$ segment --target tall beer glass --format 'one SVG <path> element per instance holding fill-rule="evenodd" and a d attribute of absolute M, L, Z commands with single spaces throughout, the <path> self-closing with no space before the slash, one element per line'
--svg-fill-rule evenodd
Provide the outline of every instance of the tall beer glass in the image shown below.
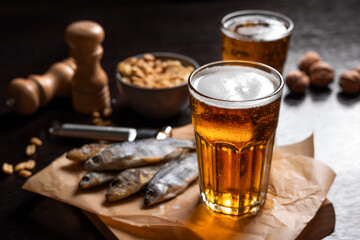
<path fill-rule="evenodd" d="M 281 73 L 286 59 L 290 38 L 294 25 L 291 19 L 281 14 L 275 12 L 259 10 L 248 10 L 246 11 L 240 11 L 231 13 L 223 17 L 221 24 L 222 48 L 222 55 L 224 60 L 249 60 L 263 63 L 273 67 Z"/>
<path fill-rule="evenodd" d="M 192 73 L 189 79 L 189 90 L 190 94 L 192 123 L 194 127 L 199 170 L 201 199 L 211 210 L 227 214 L 246 216 L 256 214 L 265 201 L 268 185 L 269 175 L 273 149 L 275 132 L 277 127 L 281 98 L 284 81 L 281 75 L 274 69 L 264 64 L 246 61 L 221 61 L 202 66 Z"/>

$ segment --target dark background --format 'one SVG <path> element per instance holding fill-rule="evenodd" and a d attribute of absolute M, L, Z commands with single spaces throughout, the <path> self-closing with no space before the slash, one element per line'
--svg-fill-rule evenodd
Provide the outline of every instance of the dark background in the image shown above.
<path fill-rule="evenodd" d="M 32 116 L 24 117 L 16 115 L 5 105 L 7 84 L 14 78 L 44 73 L 52 63 L 68 57 L 68 48 L 64 40 L 64 31 L 67 25 L 76 20 L 89 19 L 99 22 L 105 29 L 104 53 L 102 65 L 108 75 L 114 111 L 111 120 L 120 126 L 157 128 L 167 124 L 177 127 L 191 122 L 188 109 L 171 119 L 159 121 L 142 118 L 127 108 L 118 93 L 115 83 L 114 73 L 117 62 L 129 56 L 150 51 L 167 51 L 180 53 L 190 56 L 202 64 L 221 59 L 219 26 L 221 18 L 229 12 L 247 9 L 259 9 L 272 10 L 289 16 L 295 23 L 284 74 L 295 69 L 299 58 L 308 50 L 317 50 L 324 60 L 334 67 L 336 76 L 329 88 L 321 91 L 311 88 L 302 96 L 293 98 L 285 88 L 277 136 L 277 144 L 285 144 L 300 141 L 314 132 L 316 159 L 328 164 L 338 175 L 327 198 L 334 203 L 337 219 L 335 232 L 326 239 L 360 239 L 360 231 L 358 225 L 360 217 L 360 181 L 358 176 L 360 171 L 360 95 L 352 97 L 344 95 L 338 85 L 339 77 L 342 73 L 355 67 L 360 63 L 360 1 L 329 0 L 275 1 L 257 0 L 253 1 L 135 1 L 89 1 L 55 2 L 35 1 L 31 2 L 11 1 L 0 4 L 0 117 L 1 121 L 0 134 L 0 163 L 9 162 L 14 164 L 29 159 L 23 154 L 30 137 L 39 136 L 44 142 L 34 157 L 37 162 L 36 173 L 65 151 L 89 141 L 83 140 L 65 140 L 49 136 L 48 129 L 55 124 L 66 122 L 83 123 L 91 123 L 91 117 L 73 112 L 70 99 L 55 99 L 46 107 L 42 108 Z M 23 179 L 16 174 L 9 176 L 0 174 L 0 239 L 102 239 L 101 235 L 84 215 L 77 208 L 22 190 Z"/>

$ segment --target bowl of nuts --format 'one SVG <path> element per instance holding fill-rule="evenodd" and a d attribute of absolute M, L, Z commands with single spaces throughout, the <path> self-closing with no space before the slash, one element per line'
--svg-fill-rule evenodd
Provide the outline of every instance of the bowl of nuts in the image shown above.
<path fill-rule="evenodd" d="M 117 64 L 116 81 L 118 88 L 122 97 L 126 99 L 129 106 L 136 112 L 149 118 L 158 119 L 170 118 L 183 110 L 189 104 L 187 82 L 189 76 L 199 65 L 196 61 L 186 56 L 180 54 L 163 52 L 154 52 L 152 53 L 141 54 L 125 59 Z"/>

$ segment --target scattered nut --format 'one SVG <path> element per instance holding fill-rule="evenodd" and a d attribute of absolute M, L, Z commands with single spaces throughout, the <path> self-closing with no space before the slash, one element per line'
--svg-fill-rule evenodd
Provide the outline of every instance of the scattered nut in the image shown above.
<path fill-rule="evenodd" d="M 33 170 L 35 168 L 36 164 L 35 160 L 31 159 L 25 162 L 25 169 L 29 170 Z"/>
<path fill-rule="evenodd" d="M 26 162 L 21 162 L 17 164 L 16 163 L 14 170 L 16 172 L 20 171 L 26 168 Z"/>
<path fill-rule="evenodd" d="M 356 93 L 360 92 L 360 74 L 359 72 L 355 70 L 351 70 L 342 74 L 340 78 L 340 86 L 342 89 L 344 93 L 353 94 L 358 94 Z"/>
<path fill-rule="evenodd" d="M 300 70 L 305 72 L 305 73 L 309 74 L 310 68 L 313 64 L 320 61 L 321 59 L 319 55 L 319 54 L 314 51 L 308 51 L 299 59 L 298 66 Z"/>
<path fill-rule="evenodd" d="M 296 93 L 303 93 L 305 90 L 310 84 L 310 79 L 306 74 L 305 72 L 299 70 L 290 71 L 286 78 L 286 84 L 291 92 Z"/>
<path fill-rule="evenodd" d="M 27 178 L 31 176 L 32 174 L 32 172 L 27 170 L 21 170 L 19 173 L 20 176 L 24 178 Z"/>
<path fill-rule="evenodd" d="M 99 118 L 96 118 L 92 120 L 94 121 L 92 122 L 96 125 L 101 126 L 115 126 L 115 124 L 114 124 L 109 120 L 104 121 L 103 119 Z"/>
<path fill-rule="evenodd" d="M 97 125 L 101 126 L 114 126 L 114 125 L 111 121 L 107 120 L 108 121 L 103 121 Z"/>
<path fill-rule="evenodd" d="M 35 144 L 31 144 L 26 147 L 26 151 L 25 152 L 27 156 L 31 156 L 31 155 L 35 154 L 36 150 L 36 146 Z"/>
<path fill-rule="evenodd" d="M 112 113 L 112 111 L 113 111 L 111 107 L 106 107 L 105 109 L 104 107 L 103 114 L 105 117 L 110 117 Z"/>
<path fill-rule="evenodd" d="M 190 66 L 183 66 L 180 61 L 176 60 L 168 60 L 164 61 L 157 59 L 151 54 L 144 54 L 144 57 L 139 59 L 133 58 L 128 58 L 118 64 L 118 71 L 121 73 L 123 81 L 140 87 L 155 88 L 161 88 L 175 86 L 186 82 L 189 76 L 194 69 L 194 67 Z"/>
<path fill-rule="evenodd" d="M 97 117 L 93 119 L 92 122 L 92 123 L 96 125 L 103 121 L 100 117 Z"/>
<path fill-rule="evenodd" d="M 13 174 L 14 170 L 13 169 L 13 165 L 8 163 L 4 162 L 2 166 L 2 170 L 5 174 L 9 175 Z"/>
<path fill-rule="evenodd" d="M 100 117 L 100 113 L 97 111 L 95 111 L 92 113 L 92 117 L 95 118 L 99 118 Z"/>
<path fill-rule="evenodd" d="M 311 83 L 319 87 L 325 87 L 334 80 L 334 72 L 331 66 L 328 64 L 324 62 L 318 61 L 320 62 L 315 62 L 315 63 L 311 65 L 309 72 Z"/>
<path fill-rule="evenodd" d="M 36 137 L 32 137 L 29 142 L 32 144 L 36 145 L 37 146 L 41 146 L 42 144 L 42 143 L 41 139 L 40 139 Z"/>

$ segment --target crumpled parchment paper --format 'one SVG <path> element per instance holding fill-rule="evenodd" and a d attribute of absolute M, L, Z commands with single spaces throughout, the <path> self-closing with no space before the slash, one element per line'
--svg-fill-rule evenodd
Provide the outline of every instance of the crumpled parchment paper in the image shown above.
<path fill-rule="evenodd" d="M 270 181 L 266 203 L 256 217 L 240 219 L 236 217 L 211 212 L 204 205 L 200 203 L 198 182 L 193 183 L 182 195 L 148 209 L 143 208 L 144 191 L 133 196 L 115 203 L 106 203 L 105 198 L 106 186 L 90 190 L 78 190 L 78 182 L 85 172 L 83 166 L 66 159 L 65 154 L 57 158 L 49 165 L 26 181 L 23 188 L 42 195 L 62 201 L 97 215 L 102 222 L 106 224 L 119 239 L 237 239 L 247 239 L 251 240 L 264 239 L 295 239 L 315 215 L 325 199 L 335 177 L 335 173 L 327 166 L 313 158 L 314 153 L 313 136 L 303 141 L 292 145 L 275 148 L 271 168 Z M 174 130 L 174 137 L 181 138 L 192 138 L 193 134 L 191 124 Z"/>

